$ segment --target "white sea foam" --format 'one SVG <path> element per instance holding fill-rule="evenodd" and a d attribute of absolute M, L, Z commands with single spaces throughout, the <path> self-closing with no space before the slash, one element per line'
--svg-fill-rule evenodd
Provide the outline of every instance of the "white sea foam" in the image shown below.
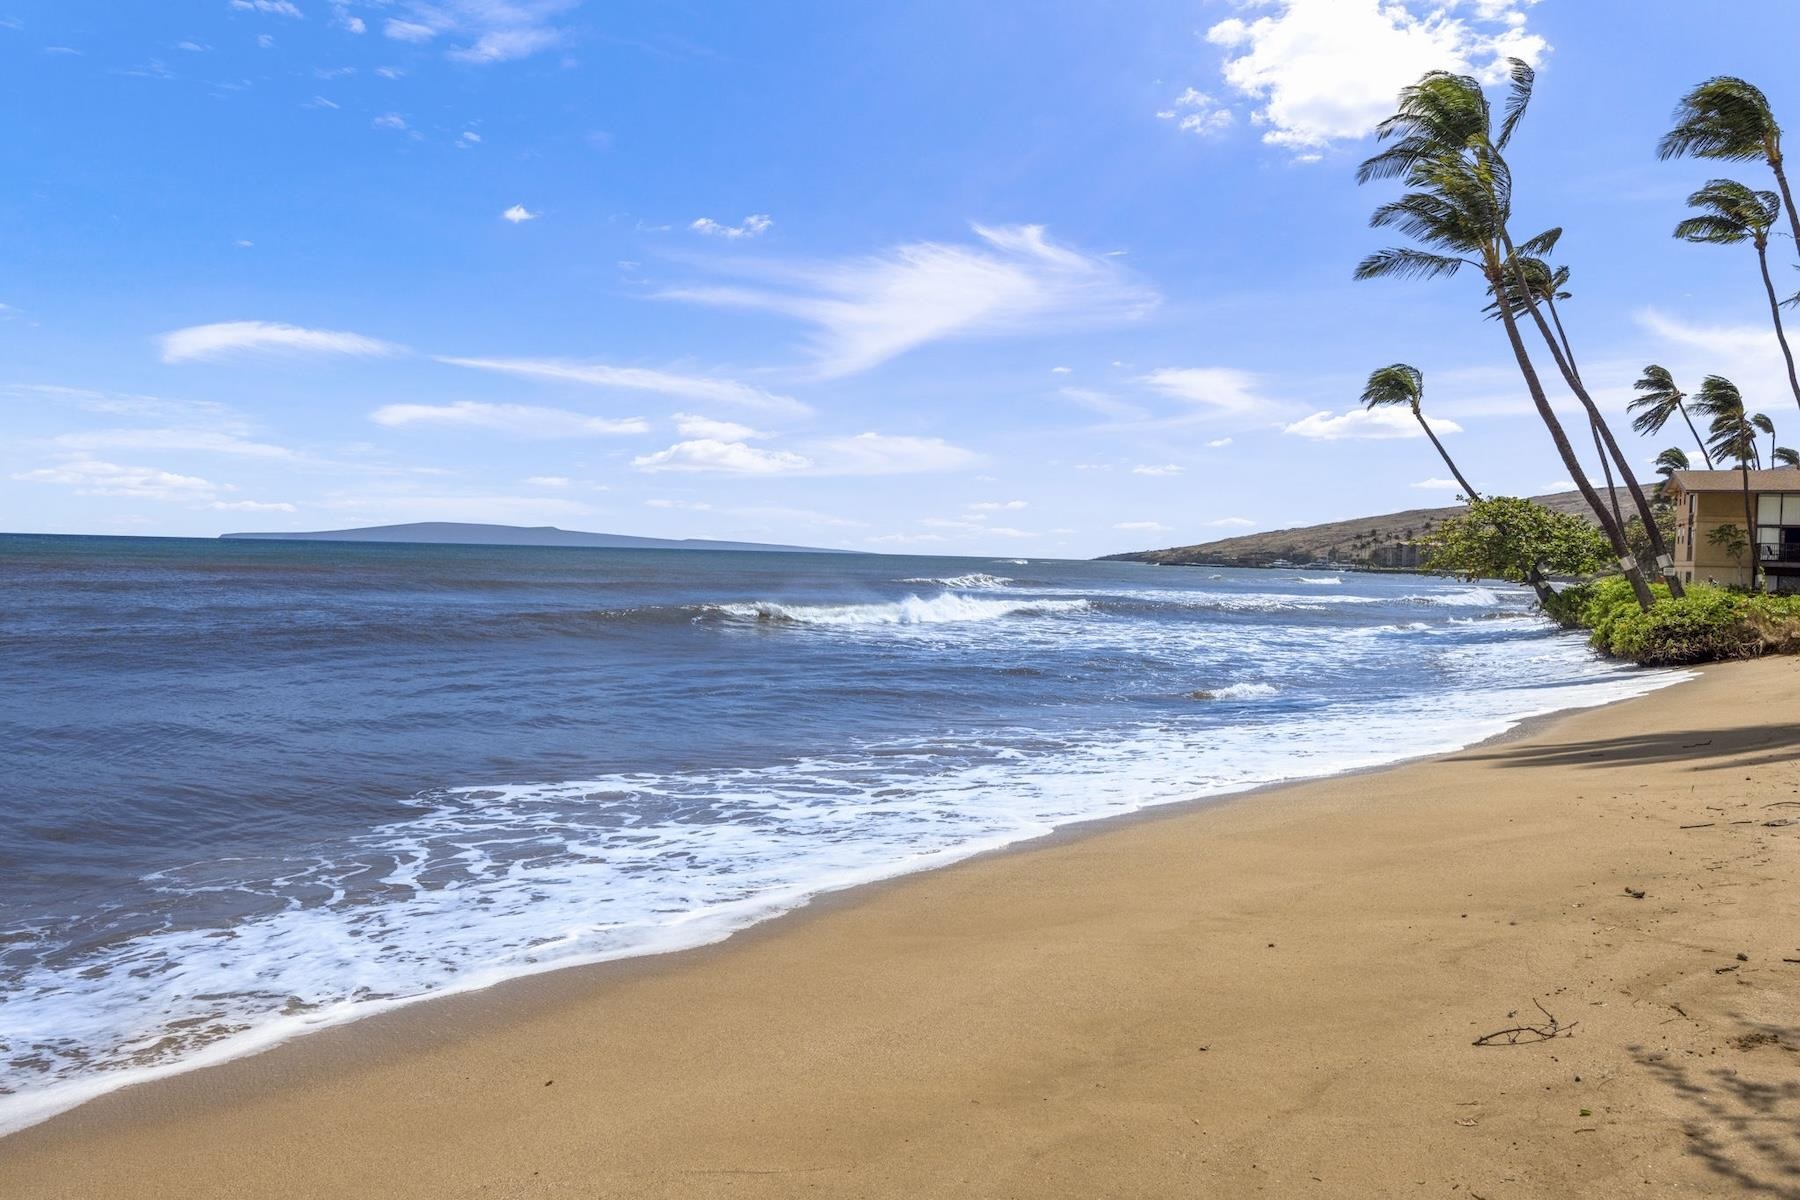
<path fill-rule="evenodd" d="M 1235 700 L 1258 699 L 1273 697 L 1279 693 L 1279 688 L 1269 684 L 1253 682 L 1243 682 L 1216 689 L 1211 692 L 1213 698 L 1221 700 Z"/>
<path fill-rule="evenodd" d="M 1310 585 L 1342 585 L 1343 580 L 1340 576 L 1312 577 L 1300 576 L 1299 583 Z"/>
<path fill-rule="evenodd" d="M 896 602 L 846 605 L 805 605 L 762 602 L 717 605 L 714 610 L 730 618 L 760 622 L 847 627 L 902 626 L 990 621 L 1018 615 L 1051 615 L 1081 612 L 1090 606 L 1085 599 L 996 599 L 967 597 L 951 591 L 932 597 L 908 596 Z"/>
<path fill-rule="evenodd" d="M 972 590 L 988 590 L 1005 588 L 1013 583 L 1013 579 L 982 573 L 971 573 L 939 578 L 933 577 L 910 577 L 899 581 L 908 584 L 934 584 L 953 589 Z"/>

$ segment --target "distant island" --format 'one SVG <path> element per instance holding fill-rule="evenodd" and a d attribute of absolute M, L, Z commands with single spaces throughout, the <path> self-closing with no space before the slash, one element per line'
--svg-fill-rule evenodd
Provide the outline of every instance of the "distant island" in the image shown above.
<path fill-rule="evenodd" d="M 1306 566 L 1327 563 L 1371 569 L 1412 570 L 1420 566 L 1421 540 L 1443 520 L 1467 510 L 1459 505 L 1407 510 L 1387 514 L 1232 537 L 1199 544 L 1105 556 L 1104 561 L 1134 561 L 1165 565 L 1267 566 L 1278 565 Z M 1592 521 L 1592 514 L 1578 490 L 1533 497 L 1537 504 Z M 1622 490 L 1618 493 L 1621 505 L 1628 508 L 1632 499 Z"/>
<path fill-rule="evenodd" d="M 531 527 L 455 522 L 420 522 L 403 524 L 311 532 L 246 532 L 221 534 L 221 539 L 292 540 L 621 549 L 664 549 L 851 554 L 855 551 L 788 545 L 701 539 L 664 539 L 626 535 L 565 530 L 551 526 Z"/>

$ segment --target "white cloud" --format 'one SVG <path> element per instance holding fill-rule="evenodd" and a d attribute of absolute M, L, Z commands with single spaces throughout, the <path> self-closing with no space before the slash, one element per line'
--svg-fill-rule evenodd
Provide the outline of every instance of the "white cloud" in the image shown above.
<path fill-rule="evenodd" d="M 334 9 L 333 25 L 355 35 L 361 35 L 367 32 L 367 24 L 361 17 L 351 14 L 343 3 L 335 3 Z"/>
<path fill-rule="evenodd" d="M 1170 527 L 1156 521 L 1133 521 L 1116 523 L 1112 528 L 1123 531 L 1141 531 L 1146 532 L 1167 531 Z"/>
<path fill-rule="evenodd" d="M 206 506 L 212 510 L 251 512 L 280 512 L 293 513 L 298 511 L 294 504 L 285 502 L 264 502 L 248 500 L 228 501 L 220 501 L 214 500 Z"/>
<path fill-rule="evenodd" d="M 1659 338 L 1704 351 L 1717 358 L 1728 359 L 1752 357 L 1763 358 L 1780 353 L 1771 325 L 1749 325 L 1727 326 L 1691 324 L 1648 307 L 1633 315 L 1642 328 Z"/>
<path fill-rule="evenodd" d="M 483 140 L 481 135 L 477 132 L 472 130 L 464 130 L 458 136 L 457 142 L 459 146 L 467 147 L 480 144 Z M 514 206 L 514 209 L 510 209 L 503 215 L 509 220 L 513 219 L 510 214 L 516 209 L 521 212 L 525 211 L 522 206 Z M 528 214 L 522 219 L 530 219 L 537 214 Z"/>
<path fill-rule="evenodd" d="M 569 477 L 548 475 L 538 475 L 526 478 L 524 482 L 529 485 L 538 487 L 561 488 L 569 486 L 572 481 Z"/>
<path fill-rule="evenodd" d="M 1072 368 L 1065 366 L 1054 366 L 1049 370 L 1054 374 L 1060 374 L 1064 375 L 1072 373 Z"/>
<path fill-rule="evenodd" d="M 1233 439 L 1228 436 L 1210 440 L 1205 444 L 1209 448 L 1221 448 L 1229 446 L 1233 443 Z"/>
<path fill-rule="evenodd" d="M 271 34 L 263 33 L 256 36 L 256 42 L 259 48 L 268 49 L 273 48 L 276 44 L 275 39 Z"/>
<path fill-rule="evenodd" d="M 976 245 L 915 242 L 879 254 L 831 262 L 786 264 L 747 260 L 722 263 L 719 268 L 765 279 L 769 287 L 699 286 L 665 290 L 665 298 L 782 313 L 815 327 L 811 347 L 820 375 L 833 378 L 865 370 L 922 345 L 949 338 L 1045 333 L 1139 318 L 1160 300 L 1156 292 L 1126 271 L 1114 257 L 1090 255 L 1055 243 L 1036 225 L 994 227 L 975 225 Z"/>
<path fill-rule="evenodd" d="M 1210 95 L 1189 87 L 1178 96 L 1169 108 L 1157 112 L 1158 119 L 1174 121 L 1178 129 L 1203 137 L 1221 133 L 1233 124 L 1234 118 L 1230 110 L 1222 106 Z"/>
<path fill-rule="evenodd" d="M 437 30 L 430 25 L 390 17 L 384 25 L 384 33 L 390 39 L 410 43 L 419 43 L 431 40 L 437 35 Z"/>
<path fill-rule="evenodd" d="M 1130 472 L 1135 475 L 1156 477 L 1171 476 L 1183 474 L 1183 468 L 1176 464 L 1145 464 L 1132 467 Z"/>
<path fill-rule="evenodd" d="M 1460 486 L 1454 480 L 1432 477 L 1410 484 L 1414 489 L 1452 491 L 1459 490 Z"/>
<path fill-rule="evenodd" d="M 1092 389 L 1073 387 L 1064 387 L 1058 390 L 1059 395 L 1083 408 L 1117 420 L 1128 421 L 1139 420 L 1149 417 L 1149 412 L 1140 406 L 1120 399 L 1112 395 Z"/>
<path fill-rule="evenodd" d="M 691 222 L 689 229 L 703 234 L 734 240 L 758 237 L 774 225 L 772 218 L 765 214 L 751 214 L 736 226 L 725 225 L 709 217 L 702 217 Z"/>
<path fill-rule="evenodd" d="M 640 418 L 607 419 L 560 409 L 512 404 L 493 404 L 468 401 L 458 401 L 442 405 L 412 404 L 390 404 L 377 409 L 369 417 L 375 423 L 390 427 L 400 427 L 419 424 L 490 429 L 525 438 L 552 438 L 641 434 L 649 431 L 649 424 Z"/>
<path fill-rule="evenodd" d="M 388 18 L 383 29 L 388 38 L 417 45 L 442 36 L 456 43 L 445 55 L 452 60 L 474 64 L 489 64 L 521 59 L 562 43 L 565 32 L 553 23 L 557 16 L 577 6 L 581 0 L 403 0 L 404 16 Z"/>
<path fill-rule="evenodd" d="M 979 460 L 976 454 L 936 438 L 871 433 L 816 439 L 802 445 L 797 452 L 750 446 L 743 442 L 702 437 L 678 442 L 667 449 L 635 458 L 632 465 L 644 471 L 674 471 L 758 475 L 791 474 L 866 476 L 936 472 L 961 468 Z"/>
<path fill-rule="evenodd" d="M 968 507 L 971 511 L 981 512 L 1004 511 L 1016 511 L 1028 508 L 1028 502 L 1016 499 L 1002 502 L 981 502 L 971 503 Z"/>
<path fill-rule="evenodd" d="M 311 100 L 305 103 L 303 107 L 328 110 L 337 110 L 340 106 L 334 101 L 322 96 L 315 95 Z"/>
<path fill-rule="evenodd" d="M 89 458 L 76 458 L 55 466 L 14 474 L 14 480 L 60 485 L 73 488 L 80 495 L 129 497 L 167 501 L 208 501 L 222 490 L 231 490 L 200 477 L 180 474 L 150 467 L 121 465 Z"/>
<path fill-rule="evenodd" d="M 1251 114 L 1268 144 L 1315 153 L 1337 141 L 1361 138 L 1391 112 L 1398 92 L 1428 70 L 1443 69 L 1497 79 L 1509 55 L 1537 63 L 1550 48 L 1542 36 L 1527 30 L 1527 10 L 1534 0 L 1246 0 L 1240 5 L 1255 18 L 1232 17 L 1211 26 L 1206 39 L 1227 51 L 1221 74 L 1230 87 L 1260 106 Z"/>
<path fill-rule="evenodd" d="M 679 374 L 653 369 L 547 359 L 486 359 L 443 356 L 436 361 L 461 367 L 498 372 L 553 382 L 575 383 L 588 386 L 641 391 L 797 415 L 808 414 L 811 410 L 799 401 L 732 380 Z"/>
<path fill-rule="evenodd" d="M 1339 414 L 1321 410 L 1286 426 L 1282 432 L 1316 440 L 1335 440 L 1354 439 L 1377 440 L 1414 438 L 1425 436 L 1411 412 L 1385 408 L 1372 410 L 1358 408 Z M 1463 428 L 1453 421 L 1427 416 L 1427 420 L 1434 432 L 1441 434 L 1461 433 Z"/>
<path fill-rule="evenodd" d="M 1567 479 L 1548 481 L 1540 486 L 1541 494 L 1575 491 L 1576 485 L 1573 480 Z"/>
<path fill-rule="evenodd" d="M 59 447 L 84 452 L 120 449 L 214 453 L 234 456 L 278 460 L 291 460 L 299 456 L 282 446 L 252 441 L 217 429 L 140 428 L 117 428 L 59 435 L 51 440 Z"/>
<path fill-rule="evenodd" d="M 333 354 L 366 357 L 384 356 L 399 352 L 400 347 L 380 340 L 349 332 L 313 329 L 279 323 L 256 321 L 235 321 L 188 327 L 160 335 L 161 357 L 164 363 L 209 360 L 244 353 Z"/>
<path fill-rule="evenodd" d="M 406 131 L 409 127 L 404 117 L 400 114 L 390 112 L 375 117 L 371 123 L 372 127 L 379 129 L 395 131 Z"/>
<path fill-rule="evenodd" d="M 1233 516 L 1211 520 L 1203 523 L 1209 527 L 1220 528 L 1253 528 L 1259 523 L 1247 518 Z"/>
<path fill-rule="evenodd" d="M 676 510 L 693 511 L 713 511 L 713 506 L 707 502 L 661 498 L 653 498 L 643 502 L 647 507 Z"/>
<path fill-rule="evenodd" d="M 694 414 L 676 413 L 674 419 L 677 431 L 683 438 L 697 438 L 724 441 L 741 441 L 759 438 L 766 435 L 748 426 L 728 421 L 722 421 Z"/>
<path fill-rule="evenodd" d="M 869 432 L 858 435 L 817 440 L 806 447 L 818 461 L 818 474 L 875 475 L 936 472 L 958 469 L 974 464 L 980 458 L 975 453 L 936 438 L 888 435 Z"/>
<path fill-rule="evenodd" d="M 531 212 L 524 206 L 516 203 L 501 214 L 502 219 L 514 224 L 518 224 L 538 219 L 541 214 Z"/>
<path fill-rule="evenodd" d="M 752 475 L 771 475 L 805 470 L 813 464 L 805 457 L 789 452 L 752 447 L 744 443 L 702 438 L 678 442 L 664 450 L 634 458 L 632 465 L 640 470 L 652 472 L 705 472 Z"/>
<path fill-rule="evenodd" d="M 1226 412 L 1247 413 L 1268 407 L 1270 401 L 1257 393 L 1257 376 L 1245 371 L 1219 367 L 1199 367 L 1195 368 L 1166 368 L 1153 371 L 1138 380 L 1145 386 L 1169 396 L 1204 405 Z"/>
<path fill-rule="evenodd" d="M 897 533 L 868 537 L 864 539 L 866 543 L 875 544 L 913 544 L 940 543 L 948 540 L 944 535 L 936 534 L 906 534 Z"/>
<path fill-rule="evenodd" d="M 284 16 L 298 19 L 303 17 L 302 12 L 289 0 L 230 0 L 229 7 L 241 11 L 253 11 L 267 14 Z"/>

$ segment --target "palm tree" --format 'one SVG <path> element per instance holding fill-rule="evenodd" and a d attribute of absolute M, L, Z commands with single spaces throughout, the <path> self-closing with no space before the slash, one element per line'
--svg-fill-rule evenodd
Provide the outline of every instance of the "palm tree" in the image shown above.
<path fill-rule="evenodd" d="M 1654 489 L 1654 496 L 1657 503 L 1667 506 L 1668 501 L 1667 490 L 1675 472 L 1689 469 L 1690 461 L 1685 451 L 1677 447 L 1671 447 L 1659 453 L 1654 462 L 1656 473 L 1661 477 Z"/>
<path fill-rule="evenodd" d="M 1775 428 L 1771 418 L 1759 412 L 1749 419 L 1757 430 L 1768 435 L 1770 439 L 1771 453 L 1775 447 Z M 1756 455 L 1756 464 L 1760 470 L 1761 464 L 1760 449 Z"/>
<path fill-rule="evenodd" d="M 1741 474 L 1747 538 L 1751 557 L 1750 586 L 1755 588 L 1760 568 L 1756 538 L 1756 523 L 1748 473 L 1757 452 L 1755 419 L 1746 413 L 1743 398 L 1735 384 L 1720 376 L 1708 375 L 1696 400 L 1696 408 L 1711 417 L 1710 432 L 1711 449 L 1720 459 L 1735 459 Z"/>
<path fill-rule="evenodd" d="M 1658 142 L 1659 159 L 1687 156 L 1728 161 L 1765 161 L 1770 166 L 1785 204 L 1796 243 L 1800 245 L 1800 218 L 1784 169 L 1781 148 L 1781 131 L 1765 95 L 1755 86 L 1734 76 L 1715 76 L 1698 85 L 1682 98 L 1673 115 L 1674 127 Z"/>
<path fill-rule="evenodd" d="M 1678 387 L 1667 369 L 1657 364 L 1650 364 L 1644 368 L 1643 375 L 1632 386 L 1643 395 L 1629 403 L 1628 409 L 1638 414 L 1633 421 L 1633 429 L 1644 435 L 1657 435 L 1671 418 L 1679 412 L 1700 450 L 1709 470 L 1714 468 L 1710 455 L 1684 403 L 1686 396 Z M 1687 466 L 1684 455 L 1683 469 Z"/>
<path fill-rule="evenodd" d="M 1773 449 L 1771 456 L 1771 466 L 1783 468 L 1800 468 L 1800 452 L 1792 448 L 1778 446 Z"/>
<path fill-rule="evenodd" d="M 1394 227 L 1424 247 L 1394 247 L 1367 256 L 1355 270 L 1356 279 L 1452 276 L 1466 265 L 1480 271 L 1493 298 L 1506 296 L 1513 256 L 1506 228 L 1511 209 L 1512 177 L 1502 154 L 1529 100 L 1529 67 L 1515 61 L 1512 89 L 1496 136 L 1490 106 L 1478 80 L 1441 71 L 1430 72 L 1401 92 L 1396 113 L 1377 126 L 1377 137 L 1389 145 L 1359 166 L 1358 180 L 1401 179 L 1411 191 L 1377 208 L 1369 220 L 1374 228 Z M 1647 610 L 1655 600 L 1631 554 L 1623 532 L 1588 479 L 1549 400 L 1522 339 L 1511 304 L 1501 304 L 1499 315 L 1528 392 L 1565 466 L 1615 552 L 1641 606 Z"/>
<path fill-rule="evenodd" d="M 1780 211 L 1780 199 L 1771 191 L 1755 191 L 1736 181 L 1715 178 L 1687 198 L 1689 207 L 1701 210 L 1700 214 L 1679 222 L 1674 231 L 1674 237 L 1696 243 L 1713 244 L 1738 244 L 1749 240 L 1756 250 L 1774 325 L 1796 403 L 1800 405 L 1800 374 L 1796 373 L 1795 359 L 1787 341 L 1780 314 L 1781 306 L 1769 271 L 1767 251 L 1769 233 Z"/>
<path fill-rule="evenodd" d="M 1371 372 L 1360 399 L 1366 408 L 1372 411 L 1379 407 L 1406 404 L 1469 501 L 1478 501 L 1480 497 L 1459 470 L 1421 410 L 1423 390 L 1422 372 L 1406 363 L 1395 363 Z"/>

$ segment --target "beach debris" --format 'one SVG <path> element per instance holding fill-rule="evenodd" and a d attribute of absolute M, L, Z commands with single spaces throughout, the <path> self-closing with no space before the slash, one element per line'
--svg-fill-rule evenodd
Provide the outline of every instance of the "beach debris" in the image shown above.
<path fill-rule="evenodd" d="M 1740 969 L 1739 965 L 1735 964 L 1726 966 L 1713 969 L 1715 974 L 1722 974 L 1736 971 Z"/>
<path fill-rule="evenodd" d="M 1580 1022 L 1572 1022 L 1564 1025 L 1534 998 L 1533 1003 L 1545 1019 L 1543 1023 L 1535 1025 L 1526 1024 L 1509 1027 L 1478 1037 L 1472 1044 L 1476 1046 L 1508 1046 L 1548 1041 L 1561 1037 L 1570 1037 Z"/>
<path fill-rule="evenodd" d="M 1456 1125 L 1464 1127 L 1476 1127 L 1479 1123 L 1479 1117 L 1472 1118 L 1459 1118 L 1454 1121 Z"/>
<path fill-rule="evenodd" d="M 1736 960 L 1740 962 L 1748 962 L 1749 958 L 1748 954 L 1744 952 L 1737 952 L 1735 956 Z"/>
<path fill-rule="evenodd" d="M 1711 827 L 1716 823 L 1714 822 L 1706 822 L 1704 823 L 1683 825 L 1678 828 L 1685 830 L 1697 829 Z"/>
<path fill-rule="evenodd" d="M 1646 894 L 1646 890 L 1642 889 L 1635 889 L 1628 886 L 1624 888 L 1625 894 L 1635 899 L 1641 900 L 1645 898 Z"/>
<path fill-rule="evenodd" d="M 1750 1050 L 1763 1045 L 1780 1045 L 1780 1038 L 1778 1034 L 1768 1031 L 1759 1030 L 1743 1034 L 1729 1039 L 1729 1044 L 1739 1050 Z"/>

